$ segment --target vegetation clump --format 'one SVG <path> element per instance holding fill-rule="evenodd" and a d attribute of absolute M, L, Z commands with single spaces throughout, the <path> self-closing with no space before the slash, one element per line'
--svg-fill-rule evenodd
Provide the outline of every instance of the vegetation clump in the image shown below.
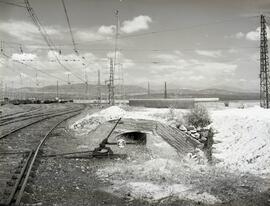
<path fill-rule="evenodd" d="M 187 124 L 190 125 L 194 126 L 196 128 L 203 128 L 207 126 L 212 122 L 208 111 L 205 106 L 199 105 L 195 105 L 195 106 L 185 117 Z"/>

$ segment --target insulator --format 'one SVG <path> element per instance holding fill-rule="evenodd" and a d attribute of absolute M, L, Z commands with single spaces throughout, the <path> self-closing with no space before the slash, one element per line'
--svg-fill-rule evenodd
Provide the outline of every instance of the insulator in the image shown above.
<path fill-rule="evenodd" d="M 20 51 L 23 55 L 23 50 L 21 46 L 20 47 Z"/>

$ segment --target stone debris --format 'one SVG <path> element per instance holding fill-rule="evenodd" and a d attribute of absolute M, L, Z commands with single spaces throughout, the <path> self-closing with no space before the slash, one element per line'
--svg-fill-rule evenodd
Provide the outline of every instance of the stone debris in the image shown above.
<path fill-rule="evenodd" d="M 194 138 L 203 144 L 207 141 L 208 135 L 210 129 L 209 125 L 208 127 L 201 128 L 201 127 L 196 128 L 193 126 L 187 126 L 183 125 L 183 124 L 179 126 L 178 129 L 184 132 L 188 135 Z"/>
<path fill-rule="evenodd" d="M 180 130 L 186 132 L 187 130 L 187 128 L 183 125 L 182 124 L 179 128 Z"/>

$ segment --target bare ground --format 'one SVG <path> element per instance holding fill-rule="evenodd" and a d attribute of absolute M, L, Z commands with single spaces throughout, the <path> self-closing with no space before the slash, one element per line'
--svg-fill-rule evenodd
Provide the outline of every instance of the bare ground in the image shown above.
<path fill-rule="evenodd" d="M 149 202 L 145 200 L 131 198 L 130 194 L 121 195 L 109 190 L 113 183 L 110 181 L 110 177 L 105 181 L 101 179 L 96 175 L 96 171 L 107 166 L 111 166 L 120 161 L 127 161 L 129 160 L 109 159 L 96 159 L 90 158 L 78 159 L 69 159 L 61 157 L 47 157 L 42 159 L 36 171 L 36 176 L 29 185 L 27 192 L 24 198 L 24 203 L 38 203 L 42 205 L 137 205 L 183 205 L 187 206 L 208 205 L 199 202 L 188 200 L 183 200 L 173 197 L 171 197 Z M 213 172 L 192 173 L 190 175 L 190 180 L 196 185 L 199 192 L 207 191 L 222 200 L 222 203 L 214 205 L 243 206 L 255 206 L 253 205 L 263 206 L 270 205 L 269 199 L 270 199 L 269 181 L 249 174 L 233 174 L 213 169 Z M 54 132 L 49 139 L 43 150 L 43 154 L 50 154 L 70 152 L 74 151 L 91 150 L 105 137 L 111 127 L 108 127 L 107 130 L 97 131 L 93 134 L 78 137 L 69 131 L 67 125 L 63 125 Z M 114 151 L 122 153 L 128 153 L 132 147 L 120 152 L 116 147 Z M 143 148 L 137 148 L 140 152 L 144 150 Z M 137 154 L 131 154 L 132 158 Z M 94 112 L 97 110 L 90 110 Z M 88 145 L 85 144 L 87 140 Z M 148 158 L 146 154 L 145 158 Z"/>

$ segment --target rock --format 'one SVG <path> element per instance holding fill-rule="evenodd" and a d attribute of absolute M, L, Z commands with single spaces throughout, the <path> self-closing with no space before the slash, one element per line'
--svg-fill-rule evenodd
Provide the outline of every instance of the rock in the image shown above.
<path fill-rule="evenodd" d="M 182 131 L 187 131 L 187 128 L 183 125 L 182 125 L 178 128 Z"/>
<path fill-rule="evenodd" d="M 196 130 L 197 129 L 193 126 L 188 126 L 187 129 L 188 131 L 192 130 Z"/>
<path fill-rule="evenodd" d="M 196 139 L 199 139 L 200 138 L 200 134 L 199 133 L 195 133 L 194 135 Z"/>
<path fill-rule="evenodd" d="M 211 127 L 211 125 L 209 125 L 205 127 L 202 128 L 205 130 L 209 130 Z"/>
<path fill-rule="evenodd" d="M 223 142 L 219 140 L 216 140 L 212 143 L 214 144 L 218 144 Z"/>
<path fill-rule="evenodd" d="M 204 137 L 203 136 L 200 140 L 200 141 L 204 142 L 208 140 Z"/>

